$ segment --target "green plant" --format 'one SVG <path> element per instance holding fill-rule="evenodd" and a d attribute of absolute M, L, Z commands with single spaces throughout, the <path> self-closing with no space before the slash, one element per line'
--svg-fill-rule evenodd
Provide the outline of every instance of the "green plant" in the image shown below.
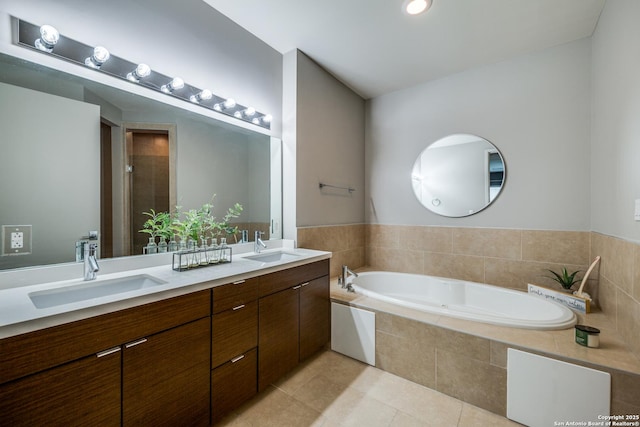
<path fill-rule="evenodd" d="M 228 235 L 232 235 L 237 241 L 238 226 L 231 226 L 229 221 L 233 218 L 236 218 L 240 216 L 243 210 L 242 204 L 235 203 L 233 207 L 229 208 L 227 212 L 223 218 L 221 222 L 214 223 L 213 229 L 218 231 L 215 231 L 216 235 L 219 235 L 225 233 Z"/>
<path fill-rule="evenodd" d="M 138 231 L 140 232 L 150 234 L 151 237 L 155 239 L 155 237 L 163 235 L 164 229 L 165 220 L 165 216 L 168 215 L 166 212 L 156 212 L 153 208 L 148 212 L 143 212 L 143 215 L 150 217 L 143 223 L 143 229 Z"/>
<path fill-rule="evenodd" d="M 565 289 L 568 290 L 576 283 L 578 283 L 580 279 L 575 276 L 581 271 L 579 270 L 575 271 L 569 275 L 567 268 L 563 267 L 560 274 L 552 270 L 547 270 L 553 274 L 553 276 L 548 277 L 557 282 Z"/>
<path fill-rule="evenodd" d="M 233 207 L 229 208 L 222 221 L 217 222 L 213 214 L 213 203 L 214 195 L 209 203 L 205 203 L 198 209 L 191 209 L 187 211 L 182 211 L 182 206 L 176 206 L 175 211 L 172 215 L 167 214 L 169 223 L 168 229 L 179 237 L 181 241 L 186 243 L 187 239 L 190 238 L 197 242 L 199 238 L 208 236 L 216 237 L 224 233 L 235 236 L 239 228 L 230 225 L 230 220 L 239 217 L 243 209 L 242 205 L 236 203 Z"/>

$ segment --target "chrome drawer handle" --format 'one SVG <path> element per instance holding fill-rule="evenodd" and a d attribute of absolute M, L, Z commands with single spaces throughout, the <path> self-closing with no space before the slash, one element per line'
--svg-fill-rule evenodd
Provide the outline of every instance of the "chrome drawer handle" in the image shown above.
<path fill-rule="evenodd" d="M 121 347 L 117 346 L 119 347 L 116 347 L 109 349 L 96 353 L 96 356 L 99 358 L 104 357 L 117 352 L 121 351 Z"/>
<path fill-rule="evenodd" d="M 125 348 L 130 348 L 144 343 L 148 341 L 147 340 L 146 338 L 143 338 L 136 341 L 126 344 L 125 343 Z"/>
<path fill-rule="evenodd" d="M 291 289 L 295 290 L 299 289 L 303 286 L 301 285 L 299 285 L 294 287 Z"/>
<path fill-rule="evenodd" d="M 302 287 L 306 286 L 310 284 L 310 282 L 306 282 L 301 284 Z"/>
<path fill-rule="evenodd" d="M 243 355 L 238 356 L 232 359 L 231 362 L 231 363 L 235 363 L 241 360 L 245 357 L 244 353 Z"/>
<path fill-rule="evenodd" d="M 241 309 L 245 307 L 245 305 L 243 304 L 241 305 L 240 305 L 236 307 L 232 308 L 233 311 Z"/>
<path fill-rule="evenodd" d="M 234 285 L 237 285 L 245 283 L 245 280 L 241 280 L 233 282 Z"/>

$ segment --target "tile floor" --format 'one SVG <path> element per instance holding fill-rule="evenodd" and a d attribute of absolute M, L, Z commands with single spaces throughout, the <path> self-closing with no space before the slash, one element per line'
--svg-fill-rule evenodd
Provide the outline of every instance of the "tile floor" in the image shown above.
<path fill-rule="evenodd" d="M 484 427 L 521 426 L 519 424 L 469 404 L 331 351 L 327 350 L 306 362 L 285 378 L 272 386 L 223 420 L 218 425 L 227 427 L 264 426 L 292 427 L 315 426 L 329 427 L 334 426 L 393 427 L 434 426 Z"/>

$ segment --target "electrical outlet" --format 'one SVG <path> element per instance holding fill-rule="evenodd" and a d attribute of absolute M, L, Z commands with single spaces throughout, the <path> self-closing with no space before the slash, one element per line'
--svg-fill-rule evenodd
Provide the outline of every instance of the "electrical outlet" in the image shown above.
<path fill-rule="evenodd" d="M 20 249 L 24 247 L 24 233 L 20 231 L 16 231 L 18 232 L 11 232 L 11 238 L 10 242 L 11 246 L 11 249 Z"/>
<path fill-rule="evenodd" d="M 32 238 L 32 225 L 2 225 L 2 256 L 17 255 L 27 255 L 31 254 Z"/>

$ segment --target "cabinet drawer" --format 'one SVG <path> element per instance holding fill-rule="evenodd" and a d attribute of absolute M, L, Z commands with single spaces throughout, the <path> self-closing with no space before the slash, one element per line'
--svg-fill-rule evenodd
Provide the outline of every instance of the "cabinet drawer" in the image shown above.
<path fill-rule="evenodd" d="M 248 350 L 257 346 L 258 340 L 258 302 L 254 301 L 236 307 L 236 310 L 232 309 L 216 314 L 212 316 L 212 359 L 211 366 L 215 367 L 229 361 L 234 357 Z"/>
<path fill-rule="evenodd" d="M 65 324 L 28 333 L 0 340 L 0 383 L 2 383 L 70 361 L 149 335 L 210 315 L 210 289 L 189 294 Z"/>
<path fill-rule="evenodd" d="M 260 276 L 259 289 L 260 290 L 259 297 L 265 296 L 319 277 L 324 276 L 329 274 L 329 260 L 322 260 L 316 262 Z"/>
<path fill-rule="evenodd" d="M 225 364 L 212 371 L 211 378 L 211 397 L 212 425 L 220 420 L 227 414 L 255 395 L 257 391 L 257 350 L 254 349 L 241 355 L 238 355 L 236 359 Z"/>
<path fill-rule="evenodd" d="M 258 297 L 258 277 L 230 283 L 213 288 L 213 313 L 218 313 L 257 299 Z"/>

